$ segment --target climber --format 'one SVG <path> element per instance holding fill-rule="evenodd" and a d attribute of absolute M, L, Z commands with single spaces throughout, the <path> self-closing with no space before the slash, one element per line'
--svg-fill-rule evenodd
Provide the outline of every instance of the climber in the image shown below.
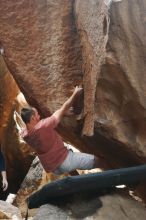
<path fill-rule="evenodd" d="M 1 150 L 1 146 L 0 149 L 0 170 L 2 178 L 2 185 L 3 191 L 6 191 L 8 187 L 8 184 L 6 171 L 5 166 L 5 161 Z"/>
<path fill-rule="evenodd" d="M 21 134 L 23 138 L 27 143 L 27 144 L 31 146 L 38 156 L 44 168 L 48 172 L 52 172 L 58 175 L 63 174 L 61 173 L 69 172 L 73 171 L 77 169 L 82 170 L 89 170 L 97 167 L 101 168 L 103 167 L 102 160 L 98 158 L 93 155 L 84 153 L 77 152 L 73 152 L 65 147 L 63 142 L 61 138 L 57 133 L 55 129 L 60 122 L 62 118 L 69 110 L 76 98 L 82 93 L 83 89 L 77 85 L 69 99 L 61 106 L 61 108 L 54 112 L 51 116 L 44 119 L 40 119 L 40 116 L 36 108 L 31 107 L 27 108 L 21 108 L 21 116 L 26 125 L 26 129 L 23 130 Z"/>

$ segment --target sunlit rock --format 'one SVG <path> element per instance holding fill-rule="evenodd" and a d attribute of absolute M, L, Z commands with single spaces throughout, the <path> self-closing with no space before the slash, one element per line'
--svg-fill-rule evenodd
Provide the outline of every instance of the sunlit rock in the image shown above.
<path fill-rule="evenodd" d="M 22 220 L 22 217 L 20 212 L 18 208 L 4 201 L 1 201 L 0 199 L 0 219 L 5 219 L 18 220 Z"/>

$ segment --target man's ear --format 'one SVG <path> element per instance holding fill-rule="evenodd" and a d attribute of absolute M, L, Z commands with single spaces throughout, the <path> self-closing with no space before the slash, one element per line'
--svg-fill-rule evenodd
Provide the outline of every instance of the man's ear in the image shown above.
<path fill-rule="evenodd" d="M 33 114 L 30 119 L 30 124 L 33 120 L 34 122 L 35 117 Z"/>

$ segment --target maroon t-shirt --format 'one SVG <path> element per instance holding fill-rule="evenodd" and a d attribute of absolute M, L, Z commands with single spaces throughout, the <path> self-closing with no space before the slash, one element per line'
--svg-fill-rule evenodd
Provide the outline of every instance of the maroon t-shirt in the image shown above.
<path fill-rule="evenodd" d="M 66 147 L 65 147 L 61 138 L 57 133 L 54 128 L 58 125 L 58 122 L 54 115 L 45 119 L 40 120 L 34 127 L 33 129 L 28 131 L 26 128 L 22 133 L 22 136 L 25 141 L 35 150 L 44 168 L 47 172 L 53 171 L 62 164 L 66 157 L 67 157 L 68 151 Z"/>

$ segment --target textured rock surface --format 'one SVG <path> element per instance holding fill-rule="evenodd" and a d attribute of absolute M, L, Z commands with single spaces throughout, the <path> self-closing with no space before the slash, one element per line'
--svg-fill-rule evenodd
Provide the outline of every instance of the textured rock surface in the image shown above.
<path fill-rule="evenodd" d="M 86 201 L 75 201 L 71 203 L 68 207 L 64 208 L 51 205 L 47 205 L 41 206 L 38 212 L 34 218 L 32 219 L 35 220 L 48 219 L 52 220 L 52 219 L 56 220 L 60 219 L 61 220 L 67 219 L 69 220 L 78 219 L 82 219 L 95 220 L 93 219 L 108 220 L 110 219 L 115 220 L 132 220 L 137 220 L 137 219 L 141 220 L 145 220 L 145 209 L 142 205 L 128 197 L 123 197 L 123 198 L 118 195 L 114 194 L 116 195 L 108 195 L 100 197 L 100 199 L 102 203 L 102 207 L 98 208 L 99 204 L 98 198 L 90 199 L 90 201 L 84 200 Z"/>
<path fill-rule="evenodd" d="M 145 133 L 146 123 L 146 96 L 145 87 L 146 77 L 144 73 L 146 65 L 146 43 L 145 39 L 146 33 L 146 19 L 145 15 L 146 7 L 146 0 L 126 0 L 113 2 L 108 9 L 103 0 L 84 0 L 84 4 L 79 0 L 33 1 L 14 1 L 2 0 L 0 10 L 0 40 L 5 51 L 4 56 L 10 70 L 29 103 L 37 107 L 43 115 L 47 116 L 59 107 L 69 95 L 73 85 L 82 83 L 84 87 L 84 102 L 83 115 L 79 115 L 81 120 L 75 120 L 74 117 L 69 120 L 65 119 L 60 130 L 61 135 L 77 147 L 84 151 L 102 155 L 111 167 L 135 165 L 146 162 L 146 151 L 145 145 L 146 137 Z M 94 135 L 90 137 L 82 136 L 82 132 L 87 135 Z M 83 107 L 79 103 L 79 108 Z"/>
<path fill-rule="evenodd" d="M 127 0 L 111 4 L 110 15 L 110 22 L 106 52 L 106 59 L 105 63 L 102 67 L 100 77 L 97 85 L 96 102 L 96 120 L 106 131 L 107 135 L 125 144 L 130 150 L 135 152 L 139 156 L 146 155 L 146 144 L 145 146 L 146 138 L 145 134 L 146 122 L 146 92 L 145 88 L 146 78 L 145 74 L 146 62 L 146 41 L 145 43 L 146 35 L 146 2 L 136 0 L 132 2 Z"/>
<path fill-rule="evenodd" d="M 6 160 L 7 173 L 8 177 L 9 185 L 9 192 L 14 193 L 16 193 L 20 186 L 25 176 L 28 171 L 30 165 L 33 158 L 33 156 L 31 155 L 27 144 L 23 142 L 20 142 L 18 132 L 13 116 L 14 112 L 12 110 L 11 117 L 9 118 L 9 122 L 6 128 L 4 137 L 3 138 L 4 151 Z"/>
<path fill-rule="evenodd" d="M 7 125 L 12 109 L 12 107 L 14 103 L 14 101 L 18 93 L 18 88 L 13 78 L 10 74 L 3 59 L 1 55 L 0 56 L 0 125 L 1 123 L 0 130 L 0 143 L 2 142 L 2 138 L 4 134 L 4 131 Z"/>
<path fill-rule="evenodd" d="M 85 70 L 84 78 L 86 83 L 84 83 L 85 88 L 85 103 L 84 108 L 89 110 L 89 117 L 90 123 L 85 128 L 85 133 L 92 134 L 92 130 L 93 126 L 95 130 L 94 136 L 90 140 L 90 144 L 96 147 L 98 142 L 98 147 L 105 156 L 108 161 L 112 162 L 112 166 L 118 165 L 127 166 L 145 162 L 146 150 L 145 144 L 146 140 L 145 130 L 146 124 L 146 94 L 145 85 L 146 79 L 145 75 L 146 63 L 146 45 L 145 41 L 146 37 L 146 18 L 145 14 L 146 10 L 146 2 L 142 0 L 141 2 L 136 0 L 132 2 L 127 0 L 117 2 L 113 2 L 110 6 L 108 19 L 107 16 L 107 12 L 101 1 L 84 1 L 83 5 L 81 0 L 76 0 L 76 10 L 77 24 L 83 48 L 83 66 Z M 92 71 L 96 68 L 97 77 L 95 81 L 95 76 Z M 88 87 L 90 81 L 93 83 L 93 87 Z M 94 105 L 88 105 L 94 98 Z M 99 11 L 96 10 L 97 6 L 100 7 Z M 94 88 L 94 94 L 90 91 Z M 92 116 L 91 111 L 95 113 Z M 97 63 L 99 59 L 101 63 Z M 102 62 L 104 58 L 104 63 Z M 90 95 L 92 94 L 96 97 Z"/>
<path fill-rule="evenodd" d="M 33 161 L 29 170 L 24 180 L 21 185 L 13 204 L 18 207 L 21 212 L 22 216 L 25 216 L 26 212 L 27 206 L 26 200 L 29 195 L 32 194 L 38 190 L 44 185 L 58 178 L 62 178 L 64 176 L 58 176 L 54 175 L 51 173 L 47 173 L 44 171 L 42 166 L 39 161 L 38 157 L 37 156 Z M 29 211 L 29 216 L 34 216 L 35 212 L 36 214 L 36 209 L 33 209 Z"/>
<path fill-rule="evenodd" d="M 0 201 L 0 219 L 5 219 L 18 220 L 22 220 L 22 217 L 18 208 L 10 204 L 3 201 Z"/>
<path fill-rule="evenodd" d="M 9 192 L 16 192 L 25 176 L 31 162 L 32 158 L 29 154 L 28 146 L 24 143 L 21 143 L 19 139 L 18 130 L 16 129 L 16 125 L 14 119 L 14 112 L 18 107 L 20 104 L 15 100 L 17 95 L 19 92 L 19 90 L 13 78 L 10 74 L 4 62 L 2 57 L 0 55 L 0 125 L 1 123 L 0 130 L 0 142 L 2 145 L 2 149 L 5 156 L 6 162 L 7 175 L 8 177 L 9 187 L 7 192 L 3 193 L 1 187 L 0 188 L 0 199 L 5 198 L 6 198 L 6 194 Z M 1 174 L 0 176 L 0 183 L 1 181 Z"/>
<path fill-rule="evenodd" d="M 81 60 L 81 56 L 79 42 L 73 12 L 73 0 L 69 1 L 65 0 L 45 1 L 38 0 L 37 2 L 31 1 L 29 2 L 19 1 L 18 0 L 14 2 L 4 1 L 1 2 L 1 29 L 3 22 L 7 23 L 2 31 L 0 35 L 0 39 L 3 45 L 5 52 L 5 58 L 10 68 L 13 75 L 27 99 L 29 101 L 39 107 L 42 112 L 47 111 L 52 111 L 59 107 L 60 105 L 65 99 L 70 87 L 79 83 L 82 79 Z"/>
<path fill-rule="evenodd" d="M 97 0 L 91 1 L 85 0 L 83 5 L 82 0 L 78 0 L 75 5 L 75 9 L 76 15 L 77 25 L 80 36 L 82 48 L 83 64 L 83 69 L 84 75 L 83 79 L 84 85 L 84 116 L 85 118 L 84 123 L 83 134 L 88 135 L 93 135 L 94 131 L 95 109 L 96 96 L 95 96 L 98 79 L 101 71 L 101 66 L 104 62 L 106 54 L 106 46 L 108 38 L 108 18 L 107 8 L 103 1 L 95 1 Z M 105 23 L 107 24 L 104 28 Z"/>
<path fill-rule="evenodd" d="M 107 18 L 107 11 L 102 1 L 84 1 L 83 5 L 81 0 L 76 0 L 76 6 L 77 22 L 83 48 L 84 66 L 85 72 L 84 79 L 89 89 L 85 89 L 85 108 L 90 109 L 93 107 L 93 115 L 95 127 L 95 131 L 99 132 L 107 138 L 116 140 L 124 144 L 132 152 L 137 153 L 138 156 L 142 157 L 146 155 L 145 140 L 146 112 L 146 97 L 145 84 L 146 78 L 144 73 L 146 65 L 145 63 L 146 57 L 145 51 L 146 47 L 145 38 L 146 34 L 145 25 L 146 27 L 145 18 L 146 4 L 144 0 L 140 2 L 136 0 L 131 3 L 131 2 L 127 0 L 113 3 L 109 10 L 110 15 Z M 95 67 L 98 74 L 95 80 L 95 75 L 91 72 Z M 91 91 L 94 87 L 94 101 L 92 101 Z M 93 122 L 91 112 L 89 111 L 90 122 Z M 90 128 L 86 131 L 92 134 L 92 129 Z M 137 19 L 135 19 L 135 14 L 137 14 Z M 88 85 L 91 81 L 92 86 Z M 92 105 L 87 104 L 91 102 L 92 102 Z M 90 78 L 87 81 L 86 78 Z"/>
<path fill-rule="evenodd" d="M 25 216 L 26 211 L 27 207 L 27 205 L 26 200 L 29 195 L 37 190 L 40 186 L 42 182 L 43 176 L 43 169 L 38 159 L 39 158 L 35 158 L 28 172 L 28 173 L 23 182 L 21 185 L 13 204 L 19 208 L 20 211 L 21 209 L 22 216 Z M 29 212 L 29 215 L 33 216 L 36 211 L 35 212 L 35 209 Z"/>

